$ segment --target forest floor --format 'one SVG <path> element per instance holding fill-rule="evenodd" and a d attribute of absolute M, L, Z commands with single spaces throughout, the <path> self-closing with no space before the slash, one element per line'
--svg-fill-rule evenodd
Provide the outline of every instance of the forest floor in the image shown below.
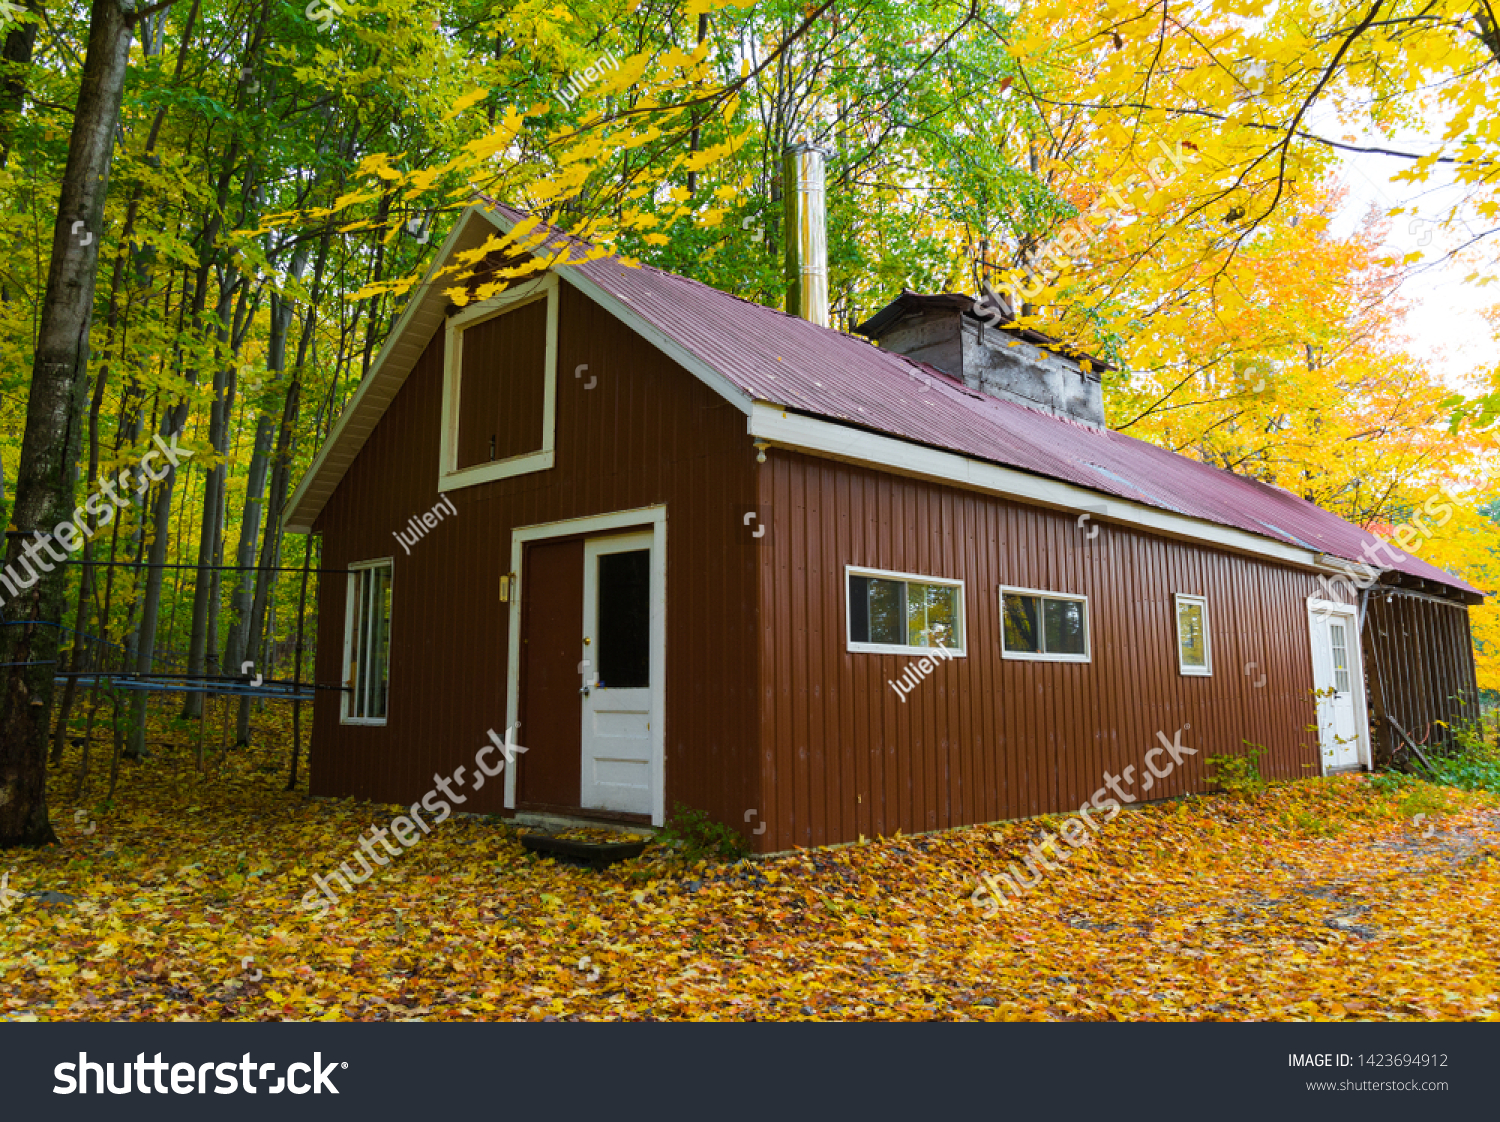
<path fill-rule="evenodd" d="M 71 803 L 73 758 L 53 771 L 51 807 L 59 844 L 0 853 L 0 1020 L 531 1019 L 1500 1019 L 1500 799 L 1417 783 L 1389 786 L 1355 775 L 1274 785 L 1252 800 L 1210 795 L 1122 812 L 1055 872 L 1006 908 L 980 907 L 972 897 L 981 874 L 1002 872 L 1055 818 L 876 840 L 750 862 L 688 865 L 656 848 L 601 873 L 528 855 L 515 829 L 495 819 L 452 817 L 358 886 L 324 917 L 297 907 L 317 875 L 338 868 L 370 825 L 387 825 L 400 808 L 285 792 L 285 747 L 228 752 L 212 778 L 199 778 L 182 728 L 153 738 L 153 759 L 124 766 L 114 801 Z"/>

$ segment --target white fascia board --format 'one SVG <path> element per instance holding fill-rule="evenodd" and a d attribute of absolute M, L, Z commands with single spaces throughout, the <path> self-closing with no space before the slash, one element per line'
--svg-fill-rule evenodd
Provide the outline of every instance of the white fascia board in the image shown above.
<path fill-rule="evenodd" d="M 1320 570 L 1316 553 L 1213 522 L 1194 519 L 1071 484 L 840 424 L 786 411 L 780 406 L 756 401 L 747 423 L 750 436 L 769 444 L 988 493 L 1034 505 L 1070 512 L 1085 510 L 1099 518 L 1155 534 L 1313 570 Z"/>
<path fill-rule="evenodd" d="M 479 207 L 474 207 L 464 214 L 450 232 L 417 290 L 421 295 L 409 301 L 384 343 L 369 372 L 337 419 L 330 434 L 318 451 L 304 476 L 287 503 L 282 521 L 285 532 L 310 533 L 316 516 L 297 517 L 300 506 L 343 441 L 349 427 L 365 410 L 367 398 L 384 390 L 384 383 L 393 375 L 399 374 L 399 381 L 387 391 L 375 410 L 376 415 L 363 433 L 359 445 L 371 432 L 425 346 L 416 347 L 411 362 L 405 369 L 388 371 L 385 367 L 393 351 L 405 343 L 405 337 L 414 320 L 429 303 L 439 299 L 446 307 L 446 298 L 436 287 L 434 279 L 438 271 L 445 266 L 475 218 Z M 357 449 L 348 455 L 345 468 L 352 462 Z"/>
<path fill-rule="evenodd" d="M 585 275 L 577 263 L 565 263 L 555 267 L 558 276 L 691 373 L 746 415 L 750 414 L 753 402 L 747 393 L 702 358 L 649 322 L 627 302 L 616 296 Z M 484 216 L 500 230 L 508 234 L 512 226 L 500 214 L 483 211 Z"/>

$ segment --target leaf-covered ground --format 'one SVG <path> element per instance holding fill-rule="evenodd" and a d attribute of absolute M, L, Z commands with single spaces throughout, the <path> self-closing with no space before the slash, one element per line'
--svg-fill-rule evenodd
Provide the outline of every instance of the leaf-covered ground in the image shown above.
<path fill-rule="evenodd" d="M 978 876 L 1019 860 L 1045 824 L 1037 820 L 865 843 L 732 865 L 674 865 L 658 850 L 602 873 L 542 860 L 523 852 L 517 831 L 495 820 L 453 817 L 369 879 L 324 919 L 296 908 L 314 877 L 348 859 L 364 829 L 388 823 L 398 808 L 285 793 L 284 749 L 231 752 L 213 778 L 199 778 L 186 748 L 157 739 L 150 762 L 126 766 L 113 804 L 70 804 L 71 759 L 54 773 L 52 813 L 60 845 L 0 853 L 10 892 L 0 910 L 0 1019 L 890 1019 L 1375 1019 L 1500 1018 L 1500 799 L 1417 784 L 1389 790 L 1356 775 L 1273 787 L 1254 803 L 1209 796 L 1121 813 L 1062 869 L 992 920 L 970 899 Z"/>

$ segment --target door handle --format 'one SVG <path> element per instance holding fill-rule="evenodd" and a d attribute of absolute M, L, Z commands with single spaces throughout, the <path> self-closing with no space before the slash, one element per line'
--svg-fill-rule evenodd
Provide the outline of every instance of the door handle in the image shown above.
<path fill-rule="evenodd" d="M 586 697 L 590 695 L 590 687 L 586 685 L 579 690 L 579 694 Z"/>

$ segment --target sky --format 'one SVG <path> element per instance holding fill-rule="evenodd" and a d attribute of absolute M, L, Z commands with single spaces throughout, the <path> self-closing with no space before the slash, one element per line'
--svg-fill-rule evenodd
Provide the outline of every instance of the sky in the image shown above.
<path fill-rule="evenodd" d="M 1446 232 L 1436 224 L 1460 198 L 1459 191 L 1445 178 L 1417 186 L 1393 178 L 1410 166 L 1410 161 L 1394 157 L 1363 154 L 1345 154 L 1341 177 L 1348 190 L 1347 200 L 1330 231 L 1341 236 L 1353 231 L 1373 206 L 1385 214 L 1393 209 L 1416 207 L 1416 213 L 1393 217 L 1387 241 L 1389 248 L 1399 255 L 1420 251 L 1429 267 L 1416 271 L 1403 285 L 1403 294 L 1412 306 L 1404 327 L 1411 340 L 1408 350 L 1420 357 L 1453 388 L 1474 392 L 1479 387 L 1464 384 L 1467 377 L 1494 367 L 1496 343 L 1482 310 L 1500 301 L 1500 285 L 1485 286 L 1465 278 L 1478 267 L 1474 261 L 1442 260 L 1445 254 L 1493 225 L 1471 219 Z M 1376 145 L 1415 154 L 1436 149 L 1437 122 L 1424 132 L 1412 131 L 1393 138 L 1354 135 L 1327 121 L 1309 131 L 1363 145 Z M 1500 245 L 1489 246 L 1491 256 L 1500 249 Z"/>

